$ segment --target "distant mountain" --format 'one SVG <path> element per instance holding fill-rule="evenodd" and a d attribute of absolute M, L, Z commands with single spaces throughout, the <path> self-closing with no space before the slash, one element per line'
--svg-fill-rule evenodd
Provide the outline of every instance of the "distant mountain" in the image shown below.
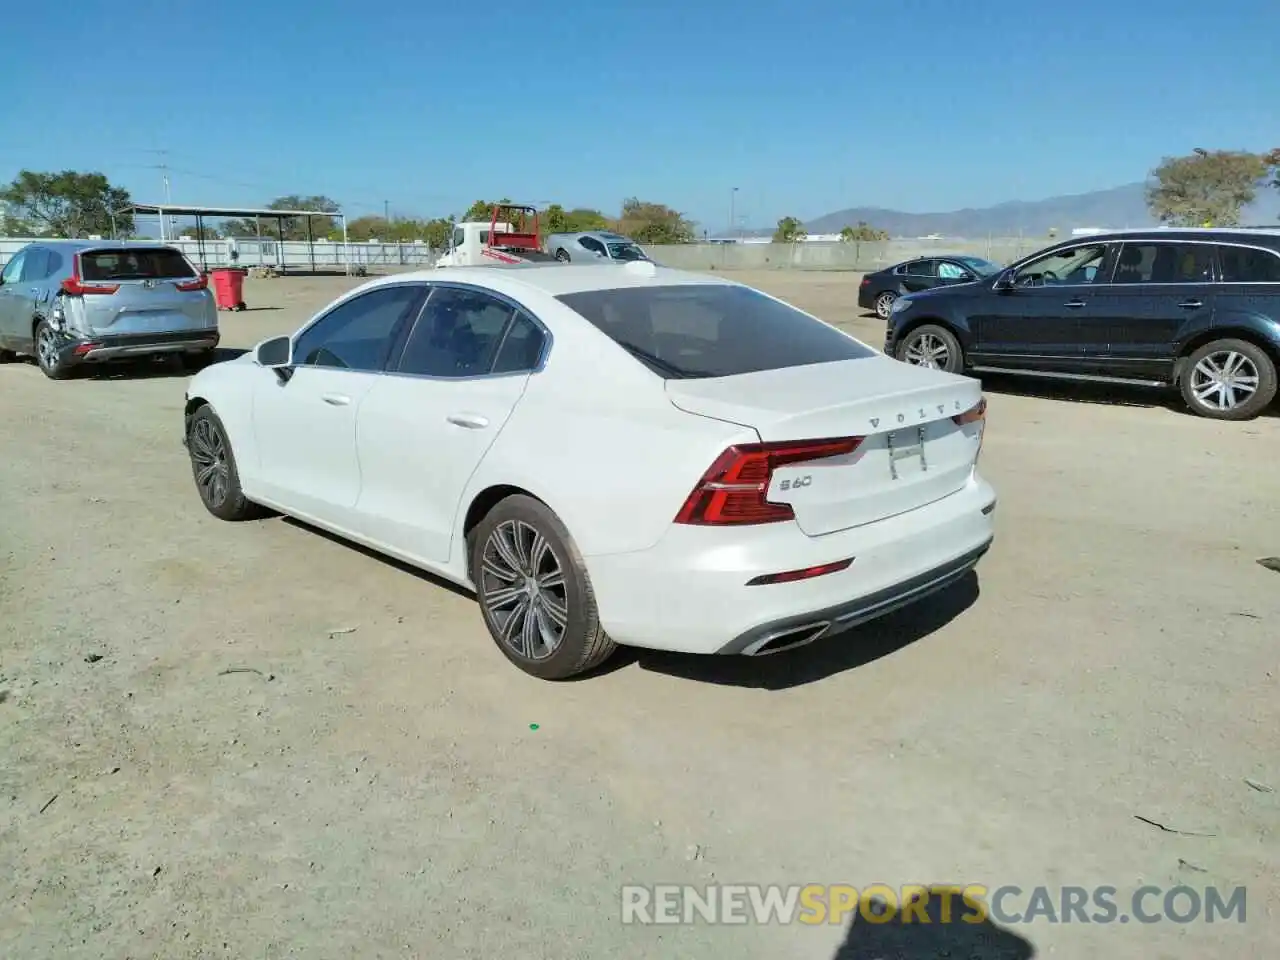
<path fill-rule="evenodd" d="M 1060 237 L 1067 237 L 1072 229 L 1090 227 L 1117 229 L 1155 226 L 1156 222 L 1147 209 L 1144 183 L 1133 183 L 1111 189 L 1075 195 L 1060 196 L 1037 201 L 1012 201 L 985 208 L 971 208 L 941 213 L 913 213 L 870 207 L 856 207 L 821 216 L 804 225 L 810 234 L 837 233 L 845 226 L 863 221 L 896 237 L 918 237 L 936 234 L 946 237 L 974 238 L 988 236 L 1047 235 L 1050 228 L 1056 228 Z M 1280 190 L 1259 190 L 1259 199 L 1246 210 L 1242 222 L 1253 225 L 1275 224 L 1280 228 Z"/>

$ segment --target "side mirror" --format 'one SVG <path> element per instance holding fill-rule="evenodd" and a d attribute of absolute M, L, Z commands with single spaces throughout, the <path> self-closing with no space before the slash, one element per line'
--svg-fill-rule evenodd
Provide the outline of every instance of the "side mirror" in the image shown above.
<path fill-rule="evenodd" d="M 275 370 L 282 380 L 287 378 L 292 366 L 292 341 L 290 337 L 280 336 L 260 342 L 254 349 L 254 359 L 260 366 Z"/>

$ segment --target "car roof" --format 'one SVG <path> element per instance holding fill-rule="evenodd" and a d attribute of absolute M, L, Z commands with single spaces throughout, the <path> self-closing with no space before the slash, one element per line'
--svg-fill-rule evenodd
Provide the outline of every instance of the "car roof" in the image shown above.
<path fill-rule="evenodd" d="M 653 286 L 684 285 L 738 285 L 731 281 L 705 274 L 646 264 L 642 261 L 621 264 L 601 263 L 578 265 L 555 263 L 536 263 L 505 266 L 465 266 L 436 268 L 392 275 L 373 281 L 369 286 L 400 282 L 450 282 L 472 284 L 497 291 L 514 294 L 521 290 L 534 290 L 553 296 L 593 291 Z"/>
<path fill-rule="evenodd" d="M 1092 241 L 1143 240 L 1159 240 L 1169 238 L 1208 241 L 1262 241 L 1268 245 L 1280 244 L 1280 227 L 1257 227 L 1214 228 L 1202 227 L 1176 227 L 1140 228 L 1098 232 L 1066 238 L 1058 243 L 1087 243 Z"/>
<path fill-rule="evenodd" d="M 113 249 L 134 247 L 141 248 L 162 248 L 177 249 L 173 244 L 163 241 L 121 240 L 82 240 L 50 239 L 50 240 L 34 240 L 31 245 L 60 250 L 82 251 L 102 248 Z"/>

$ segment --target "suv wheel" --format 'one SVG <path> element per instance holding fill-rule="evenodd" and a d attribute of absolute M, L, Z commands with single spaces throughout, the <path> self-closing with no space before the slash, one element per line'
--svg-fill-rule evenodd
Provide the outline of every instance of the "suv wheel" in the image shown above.
<path fill-rule="evenodd" d="M 35 328 L 35 349 L 38 366 L 47 377 L 56 380 L 66 379 L 70 372 L 70 366 L 61 359 L 59 335 L 47 321 L 41 319 Z"/>
<path fill-rule="evenodd" d="M 1252 343 L 1236 339 L 1223 339 L 1206 344 L 1193 352 L 1187 359 L 1180 383 L 1183 398 L 1190 410 L 1197 415 L 1220 420 L 1245 420 L 1257 417 L 1274 399 L 1277 392 L 1277 366 L 1264 350 Z"/>
<path fill-rule="evenodd" d="M 937 324 L 925 324 L 911 330 L 902 340 L 897 349 L 897 359 L 908 364 L 957 373 L 963 369 L 963 353 L 958 340 L 949 330 Z"/>

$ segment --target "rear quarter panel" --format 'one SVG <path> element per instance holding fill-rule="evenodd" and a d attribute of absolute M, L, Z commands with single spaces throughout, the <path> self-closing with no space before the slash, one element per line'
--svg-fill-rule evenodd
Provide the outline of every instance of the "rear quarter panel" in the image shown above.
<path fill-rule="evenodd" d="M 454 563 L 464 542 L 462 527 L 468 507 L 481 492 L 498 484 L 522 488 L 547 504 L 563 520 L 583 556 L 644 550 L 657 542 L 670 527 L 681 505 L 715 458 L 731 443 L 759 440 L 750 428 L 683 413 L 667 400 L 663 381 L 630 357 L 604 335 L 591 328 L 578 337 L 562 337 L 555 343 L 544 369 L 530 376 L 524 395 L 468 485 L 460 505 L 453 544 Z"/>

